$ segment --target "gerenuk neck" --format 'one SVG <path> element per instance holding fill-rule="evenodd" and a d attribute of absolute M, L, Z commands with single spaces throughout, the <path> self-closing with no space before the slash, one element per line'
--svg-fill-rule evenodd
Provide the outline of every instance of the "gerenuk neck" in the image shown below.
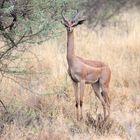
<path fill-rule="evenodd" d="M 67 30 L 67 57 L 68 65 L 72 65 L 73 59 L 75 55 L 74 52 L 74 32 L 72 31 L 73 32 L 68 32 Z"/>

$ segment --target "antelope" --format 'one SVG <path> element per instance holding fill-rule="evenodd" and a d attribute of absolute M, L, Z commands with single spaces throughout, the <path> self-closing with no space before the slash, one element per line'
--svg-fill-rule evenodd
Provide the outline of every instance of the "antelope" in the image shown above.
<path fill-rule="evenodd" d="M 110 100 L 108 94 L 109 88 L 109 84 L 111 77 L 111 71 L 109 67 L 109 66 L 102 62 L 85 59 L 75 55 L 74 48 L 74 28 L 79 25 L 83 23 L 86 20 L 84 19 L 79 19 L 79 14 L 78 14 L 73 18 L 69 22 L 64 16 L 62 11 L 61 13 L 63 21 L 60 22 L 65 26 L 65 27 L 67 31 L 67 57 L 68 69 L 68 73 L 72 81 L 73 85 L 76 103 L 75 105 L 76 109 L 77 120 L 82 120 L 83 118 L 83 100 L 85 85 L 87 84 L 91 84 L 92 87 L 95 93 L 95 94 L 101 102 L 101 103 L 103 107 L 104 119 L 108 118 L 110 115 Z M 80 86 L 80 96 L 79 98 L 78 90 L 78 86 Z M 79 106 L 80 108 L 80 115 L 79 112 Z"/>

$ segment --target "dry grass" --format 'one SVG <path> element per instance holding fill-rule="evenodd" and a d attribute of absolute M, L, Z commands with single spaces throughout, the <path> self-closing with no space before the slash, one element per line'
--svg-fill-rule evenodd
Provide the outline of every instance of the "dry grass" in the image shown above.
<path fill-rule="evenodd" d="M 43 140 L 47 139 L 56 140 L 67 140 L 71 139 L 92 140 L 96 139 L 101 140 L 138 140 L 140 137 L 140 101 L 139 103 L 140 96 L 139 92 L 140 86 L 140 67 L 139 63 L 140 55 L 140 40 L 139 42 L 140 34 L 140 15 L 134 10 L 119 16 L 123 19 L 127 21 L 127 30 L 123 27 L 119 28 L 109 27 L 105 28 L 97 34 L 93 31 L 82 26 L 76 29 L 75 36 L 76 54 L 87 58 L 104 61 L 104 62 L 108 63 L 112 71 L 112 79 L 110 85 L 111 109 L 111 118 L 107 124 L 103 129 L 94 124 L 98 122 L 98 117 L 102 111 L 100 103 L 91 91 L 91 88 L 87 85 L 84 100 L 84 120 L 81 122 L 76 122 L 74 97 L 71 82 L 67 74 L 66 49 L 66 34 L 63 34 L 60 39 L 52 40 L 41 45 L 36 45 L 29 51 L 23 56 L 23 60 L 20 64 L 27 72 L 21 76 L 24 80 L 15 79 L 26 89 L 21 87 L 11 79 L 4 79 L 1 85 L 1 97 L 6 104 L 9 111 L 9 113 L 5 113 L 1 108 L 0 125 L 0 138 L 6 140 L 25 140 Z M 4 87 L 6 83 L 9 87 Z"/>

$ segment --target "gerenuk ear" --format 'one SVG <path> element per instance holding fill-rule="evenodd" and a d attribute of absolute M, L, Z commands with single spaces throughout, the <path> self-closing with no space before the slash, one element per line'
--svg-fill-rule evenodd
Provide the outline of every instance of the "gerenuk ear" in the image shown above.
<path fill-rule="evenodd" d="M 78 25 L 84 24 L 82 23 L 85 21 L 87 20 L 85 19 L 81 19 L 83 20 L 79 20 L 77 24 Z"/>
<path fill-rule="evenodd" d="M 72 27 L 76 27 L 75 26 L 83 24 L 83 22 L 87 19 L 83 19 L 79 20 L 75 23 L 72 24 Z"/>
<path fill-rule="evenodd" d="M 62 21 L 61 20 L 61 24 L 65 26 L 66 27 L 68 27 L 68 25 Z"/>
<path fill-rule="evenodd" d="M 61 14 L 63 21 L 63 23 L 61 20 L 61 22 L 64 26 L 68 26 L 69 23 L 68 22 L 64 16 L 63 13 L 64 10 L 62 8 Z"/>

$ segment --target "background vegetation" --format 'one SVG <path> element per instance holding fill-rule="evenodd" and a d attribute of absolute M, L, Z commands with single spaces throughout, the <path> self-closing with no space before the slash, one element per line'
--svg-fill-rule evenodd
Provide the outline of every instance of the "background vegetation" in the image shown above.
<path fill-rule="evenodd" d="M 85 139 L 113 140 L 123 139 L 138 140 L 140 137 L 140 105 L 139 101 L 140 97 L 139 93 L 140 85 L 140 68 L 139 61 L 140 57 L 139 40 L 139 34 L 140 30 L 139 26 L 140 20 L 139 9 L 139 0 L 130 1 L 128 0 L 86 0 L 80 1 L 76 0 L 24 0 L 2 0 L 0 3 L 0 72 L 1 79 L 0 84 L 0 98 L 5 104 L 7 111 L 1 105 L 0 112 L 0 138 L 5 140 L 14 139 L 42 140 L 47 139 Z M 79 9 L 87 19 L 86 24 L 75 29 L 75 38 L 76 54 L 80 56 L 96 60 L 104 61 L 110 65 L 112 72 L 112 78 L 110 87 L 111 109 L 111 119 L 105 124 L 101 123 L 100 115 L 102 111 L 100 103 L 94 95 L 90 86 L 86 86 L 86 91 L 84 99 L 84 119 L 81 123 L 76 121 L 75 112 L 75 103 L 71 82 L 67 73 L 66 50 L 66 33 L 64 27 L 60 24 L 61 18 L 61 12 L 63 8 L 66 16 L 69 20 Z"/>

